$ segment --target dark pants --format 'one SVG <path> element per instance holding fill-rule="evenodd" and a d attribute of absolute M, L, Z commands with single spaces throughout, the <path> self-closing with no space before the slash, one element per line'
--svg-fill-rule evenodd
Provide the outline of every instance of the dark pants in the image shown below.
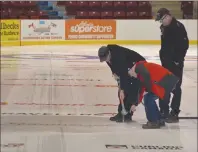
<path fill-rule="evenodd" d="M 173 61 L 172 63 L 164 62 L 162 60 L 162 66 L 166 68 L 172 72 L 173 74 L 179 78 L 179 82 L 177 83 L 175 88 L 173 92 L 173 96 L 171 104 L 171 108 L 174 113 L 178 115 L 180 111 L 181 98 L 182 92 L 181 88 L 183 73 L 184 62 L 179 63 L 179 65 L 176 65 Z M 168 111 L 166 110 L 170 108 L 169 107 L 170 99 L 171 95 L 169 95 L 169 98 L 168 102 L 166 102 L 160 101 L 159 103 L 160 109 L 162 113 L 167 113 Z"/>
<path fill-rule="evenodd" d="M 132 105 L 132 104 L 128 97 L 128 94 L 125 93 L 125 96 L 124 103 L 126 111 L 130 111 L 130 109 Z M 119 95 L 120 91 L 121 90 L 118 90 L 118 94 L 119 102 L 120 102 L 118 106 L 118 113 L 121 113 L 122 109 L 122 108 Z"/>

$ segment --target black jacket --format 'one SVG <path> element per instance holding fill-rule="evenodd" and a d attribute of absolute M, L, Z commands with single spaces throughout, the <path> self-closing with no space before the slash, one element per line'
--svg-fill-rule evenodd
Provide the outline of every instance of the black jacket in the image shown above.
<path fill-rule="evenodd" d="M 189 42 L 186 30 L 183 24 L 174 18 L 173 19 L 170 25 L 169 26 L 165 26 L 161 25 L 161 27 L 160 27 L 162 35 L 161 36 L 161 43 L 160 58 L 163 63 L 163 60 L 174 62 L 183 62 L 187 51 L 189 47 Z"/>
<path fill-rule="evenodd" d="M 136 52 L 124 47 L 116 45 L 108 45 L 107 47 L 110 49 L 111 59 L 110 63 L 107 62 L 107 63 L 111 69 L 112 73 L 114 73 L 120 77 L 120 88 L 125 91 L 129 91 L 130 85 L 129 87 L 131 80 L 132 82 L 132 78 L 129 77 L 128 72 L 128 71 L 136 62 L 145 60 L 145 58 L 141 56 L 141 55 Z"/>

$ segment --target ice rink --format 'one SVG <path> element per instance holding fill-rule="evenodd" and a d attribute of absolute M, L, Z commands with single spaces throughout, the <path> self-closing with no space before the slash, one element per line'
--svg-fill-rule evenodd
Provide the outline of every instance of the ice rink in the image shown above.
<path fill-rule="evenodd" d="M 167 124 L 164 128 L 156 130 L 143 130 L 140 125 L 145 123 L 146 119 L 143 105 L 140 105 L 134 115 L 132 124 L 109 122 L 109 117 L 116 113 L 118 104 L 116 83 L 112 76 L 109 67 L 104 63 L 100 63 L 97 57 L 97 51 L 100 46 L 78 46 L 35 46 L 13 47 L 5 47 L 1 48 L 1 151 L 4 152 L 197 152 L 197 119 L 189 119 L 197 117 L 197 46 L 191 46 L 186 57 L 184 74 L 183 79 L 183 92 L 181 110 L 181 117 L 186 118 L 180 120 L 180 124 Z M 158 55 L 159 46 L 127 46 L 143 55 L 150 61 L 160 63 Z"/>

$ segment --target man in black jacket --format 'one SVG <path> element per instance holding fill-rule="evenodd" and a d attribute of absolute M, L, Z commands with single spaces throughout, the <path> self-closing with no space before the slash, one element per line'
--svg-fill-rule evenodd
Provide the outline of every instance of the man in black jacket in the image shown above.
<path fill-rule="evenodd" d="M 131 121 L 131 117 L 134 113 L 130 112 L 131 105 L 137 105 L 138 103 L 138 94 L 140 87 L 140 82 L 138 79 L 130 77 L 128 74 L 128 71 L 136 62 L 145 60 L 146 59 L 136 52 L 124 47 L 116 45 L 106 45 L 108 46 L 103 46 L 99 49 L 98 54 L 99 57 L 101 62 L 107 61 L 106 62 L 111 70 L 113 75 L 118 78 L 119 84 L 118 94 L 119 100 L 123 100 L 124 102 L 125 107 L 128 112 L 128 113 L 125 117 L 124 121 Z M 115 121 L 120 122 L 122 121 L 122 115 L 121 113 L 122 109 L 121 104 L 119 104 L 118 109 L 118 114 L 115 116 L 110 118 L 111 121 Z"/>
<path fill-rule="evenodd" d="M 160 21 L 161 25 L 160 27 L 161 31 L 161 43 L 160 58 L 162 65 L 173 73 L 178 77 L 180 78 L 180 80 L 177 85 L 173 93 L 173 97 L 171 105 L 171 111 L 169 115 L 169 111 L 163 111 L 163 109 L 167 109 L 169 103 L 162 102 L 158 102 L 160 103 L 160 108 L 163 115 L 167 118 L 166 122 L 170 123 L 177 122 L 179 121 L 178 117 L 180 110 L 181 96 L 182 92 L 181 88 L 183 72 L 184 63 L 184 59 L 186 55 L 187 51 L 189 47 L 189 42 L 186 30 L 183 24 L 177 20 L 173 17 L 171 15 L 168 9 L 164 8 L 162 8 L 158 10 L 156 18 L 156 21 Z"/>

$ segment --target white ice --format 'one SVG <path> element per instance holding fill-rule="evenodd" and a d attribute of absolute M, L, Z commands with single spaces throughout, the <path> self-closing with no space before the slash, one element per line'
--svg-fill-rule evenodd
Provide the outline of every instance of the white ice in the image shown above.
<path fill-rule="evenodd" d="M 7 105 L 1 105 L 1 151 L 8 152 L 92 152 L 109 152 L 123 151 L 127 152 L 131 151 L 142 152 L 171 152 L 175 151 L 182 152 L 197 152 L 197 120 L 180 120 L 180 124 L 168 124 L 163 129 L 155 130 L 143 130 L 140 125 L 146 122 L 144 108 L 141 104 L 134 115 L 132 123 L 127 124 L 110 122 L 109 118 L 112 114 L 117 112 L 116 104 L 118 104 L 116 83 L 112 76 L 108 66 L 104 63 L 100 63 L 97 58 L 97 49 L 101 46 L 83 46 L 78 45 L 74 46 L 35 46 L 13 47 L 5 47 L 1 48 L 1 102 L 7 102 Z M 181 110 L 181 117 L 197 117 L 197 46 L 191 46 L 187 54 L 184 71 L 183 82 L 183 90 Z M 141 46 L 135 45 L 133 46 L 126 46 L 138 52 L 144 56 L 150 61 L 160 63 L 158 55 L 159 46 Z M 179 150 L 139 149 L 137 149 L 138 144 L 140 146 L 168 146 L 183 147 Z M 122 148 L 112 149 L 106 148 L 105 145 L 126 145 L 127 149 Z M 136 149 L 131 148 L 132 144 Z"/>

